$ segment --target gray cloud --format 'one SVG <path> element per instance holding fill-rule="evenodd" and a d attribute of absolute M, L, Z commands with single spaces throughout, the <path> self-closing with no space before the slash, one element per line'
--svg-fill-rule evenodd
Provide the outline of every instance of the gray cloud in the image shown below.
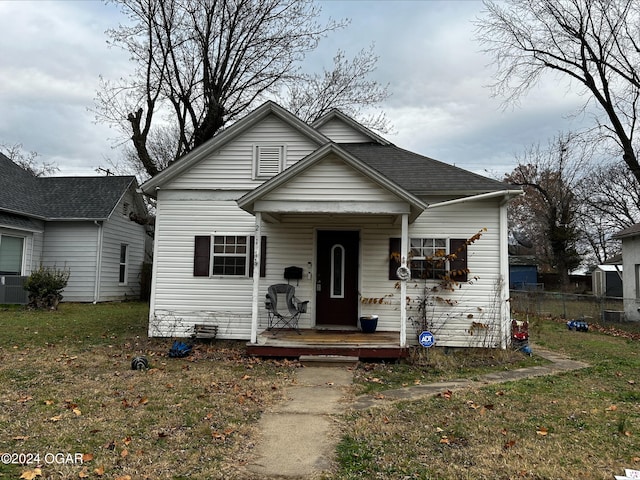
<path fill-rule="evenodd" d="M 379 59 L 376 77 L 381 83 L 389 83 L 391 96 L 383 107 L 398 133 L 386 136 L 399 146 L 481 173 L 486 170 L 502 174 L 515 167 L 515 155 L 532 143 L 544 142 L 559 131 L 573 127 L 566 115 L 576 110 L 583 100 L 556 80 L 542 84 L 523 99 L 520 107 L 502 111 L 499 99 L 490 98 L 491 68 L 473 38 L 473 20 L 481 11 L 482 3 L 473 1 L 322 1 L 323 18 L 351 18 L 350 26 L 322 41 L 318 50 L 309 56 L 305 69 L 315 71 L 331 67 L 333 56 L 339 48 L 351 55 L 373 43 Z M 0 50 L 2 58 L 0 65 L 0 143 L 23 143 L 25 149 L 38 151 L 45 160 L 57 162 L 63 175 L 93 175 L 97 166 L 106 166 L 105 157 L 119 158 L 112 148 L 114 132 L 103 125 L 96 124 L 90 111 L 101 74 L 110 79 L 122 77 L 131 68 L 124 52 L 107 48 L 105 30 L 115 27 L 124 19 L 115 7 L 96 2 L 59 1 L 53 2 L 28 1 L 14 2 L 0 2 Z"/>

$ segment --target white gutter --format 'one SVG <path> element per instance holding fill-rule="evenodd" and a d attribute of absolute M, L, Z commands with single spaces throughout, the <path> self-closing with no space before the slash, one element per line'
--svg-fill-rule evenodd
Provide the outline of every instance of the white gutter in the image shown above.
<path fill-rule="evenodd" d="M 523 194 L 523 190 L 499 190 L 501 191 L 490 192 L 472 196 L 468 197 L 464 197 L 455 199 L 432 204 L 427 205 L 427 209 L 428 209 L 446 206 L 471 201 L 481 200 L 499 197 L 504 196 L 504 197 L 520 195 Z"/>
<path fill-rule="evenodd" d="M 98 302 L 100 293 L 101 270 L 102 256 L 103 232 L 103 224 L 97 221 L 93 221 L 98 228 L 96 247 L 96 271 L 94 293 L 94 299 L 93 303 L 95 304 Z"/>

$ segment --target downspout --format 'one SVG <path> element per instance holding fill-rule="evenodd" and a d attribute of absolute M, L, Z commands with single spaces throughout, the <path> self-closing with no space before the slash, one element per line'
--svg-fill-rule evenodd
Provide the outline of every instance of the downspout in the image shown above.
<path fill-rule="evenodd" d="M 96 249 L 96 271 L 95 278 L 94 297 L 93 304 L 97 303 L 99 299 L 100 293 L 101 270 L 102 264 L 102 255 L 103 233 L 103 226 L 102 222 L 96 220 L 94 223 L 98 228 L 97 236 Z"/>
<path fill-rule="evenodd" d="M 488 199 L 504 196 L 505 197 L 504 201 L 508 201 L 508 197 L 523 194 L 523 190 L 499 190 L 501 191 L 490 192 L 482 194 L 445 201 L 428 205 L 427 208 L 428 209 L 451 205 L 472 201 Z"/>
<path fill-rule="evenodd" d="M 501 322 L 500 321 L 501 331 L 501 348 L 506 349 L 508 345 L 510 323 L 509 282 L 509 266 L 508 243 L 508 227 L 507 204 L 509 198 L 506 196 L 500 203 L 499 233 L 500 277 L 499 284 L 501 291 L 499 297 L 500 301 L 499 310 Z"/>

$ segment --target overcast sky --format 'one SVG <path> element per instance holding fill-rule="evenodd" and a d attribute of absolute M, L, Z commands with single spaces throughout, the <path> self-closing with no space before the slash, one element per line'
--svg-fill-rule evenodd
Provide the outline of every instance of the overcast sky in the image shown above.
<path fill-rule="evenodd" d="M 332 34 L 308 60 L 319 70 L 331 66 L 333 57 L 339 47 L 352 55 L 373 43 L 379 59 L 375 79 L 388 85 L 391 95 L 383 108 L 397 133 L 385 136 L 396 145 L 478 173 L 501 175 L 512 170 L 516 163 L 515 156 L 535 142 L 545 143 L 557 133 L 576 127 L 577 120 L 569 118 L 583 101 L 559 81 L 551 81 L 535 89 L 515 109 L 501 110 L 501 99 L 492 99 L 487 85 L 491 82 L 492 68 L 474 38 L 474 21 L 482 12 L 482 2 L 474 0 L 423 0 L 405 1 L 323 0 L 323 17 L 350 18 L 352 23 L 345 29 Z M 23 144 L 25 150 L 39 152 L 41 160 L 57 164 L 61 175 L 96 175 L 96 167 L 108 167 L 107 158 L 118 159 L 119 153 L 113 148 L 116 132 L 101 124 L 96 124 L 91 111 L 100 75 L 114 80 L 129 70 L 130 65 L 124 52 L 107 48 L 105 30 L 118 25 L 122 18 L 117 8 L 92 0 L 56 1 L 0 0 L 0 144 Z"/>

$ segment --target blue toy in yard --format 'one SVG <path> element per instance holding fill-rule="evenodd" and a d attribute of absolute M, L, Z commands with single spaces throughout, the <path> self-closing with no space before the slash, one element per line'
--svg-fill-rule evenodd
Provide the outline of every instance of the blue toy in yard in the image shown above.
<path fill-rule="evenodd" d="M 567 327 L 569 330 L 587 332 L 588 330 L 588 323 L 582 320 L 572 320 L 567 322 Z"/>
<path fill-rule="evenodd" d="M 175 340 L 169 352 L 169 357 L 176 358 L 180 358 L 188 356 L 192 350 L 192 346 L 182 342 Z"/>

